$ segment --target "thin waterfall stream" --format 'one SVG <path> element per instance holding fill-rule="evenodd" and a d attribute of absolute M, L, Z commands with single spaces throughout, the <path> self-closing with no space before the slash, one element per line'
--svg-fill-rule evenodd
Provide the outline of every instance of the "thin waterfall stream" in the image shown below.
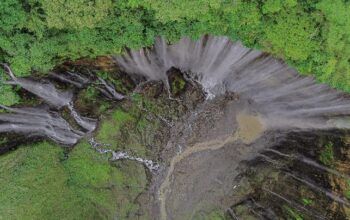
<path fill-rule="evenodd" d="M 350 206 L 350 199 L 340 186 L 350 179 L 350 173 L 344 171 L 343 164 L 331 161 L 337 154 L 344 164 L 348 163 L 350 124 L 350 96 L 317 82 L 311 77 L 302 76 L 283 62 L 265 53 L 245 47 L 238 42 L 232 42 L 226 37 L 203 36 L 197 42 L 185 37 L 175 44 L 168 44 L 165 38 L 158 38 L 153 47 L 140 50 L 129 50 L 123 55 L 116 55 L 111 58 L 126 81 L 120 82 L 108 76 L 70 71 L 52 73 L 40 80 L 16 77 L 8 65 L 3 65 L 10 78 L 5 84 L 16 85 L 41 100 L 40 104 L 28 107 L 19 106 L 11 107 L 0 104 L 0 134 L 16 134 L 47 139 L 59 144 L 73 148 L 78 142 L 87 141 L 97 153 L 109 155 L 109 162 L 116 167 L 120 166 L 119 162 L 126 160 L 144 166 L 148 175 L 147 187 L 138 196 L 140 206 L 137 213 L 146 213 L 149 219 L 175 220 L 180 219 L 203 219 L 207 215 L 218 211 L 227 219 L 281 219 L 289 213 L 298 211 L 307 219 L 344 219 L 345 212 Z M 109 110 L 107 119 L 85 106 L 94 106 L 98 101 L 82 105 L 79 98 L 82 91 L 92 96 L 98 93 L 97 97 L 118 111 Z M 103 129 L 109 131 L 118 130 L 118 135 L 98 134 Z M 331 148 L 336 152 L 332 157 L 323 155 L 324 150 Z M 120 124 L 104 125 L 101 121 L 116 120 Z M 128 81 L 130 86 L 122 89 L 118 87 Z M 319 203 L 311 205 L 306 196 Z M 135 119 L 125 113 L 135 114 Z M 160 108 L 162 104 L 167 105 L 164 109 Z M 136 214 L 129 219 L 137 219 Z"/>
<path fill-rule="evenodd" d="M 152 80 L 167 80 L 167 71 L 172 67 L 178 68 L 202 86 L 207 95 L 207 103 L 214 102 L 218 97 L 232 93 L 240 99 L 227 104 L 222 109 L 222 114 L 216 115 L 212 109 L 207 110 L 217 117 L 216 122 L 210 123 L 207 116 L 199 117 L 191 126 L 203 126 L 212 128 L 202 135 L 203 130 L 193 131 L 187 134 L 182 130 L 174 130 L 173 137 L 168 144 L 171 149 L 181 145 L 184 150 L 169 157 L 168 167 L 155 190 L 159 195 L 160 219 L 192 219 L 202 211 L 212 207 L 234 210 L 227 204 L 217 204 L 218 200 L 227 199 L 227 194 L 233 193 L 232 186 L 218 186 L 217 181 L 227 185 L 229 181 L 235 182 L 240 175 L 237 169 L 245 161 L 254 160 L 260 151 L 270 148 L 286 138 L 289 132 L 300 132 L 305 131 L 317 133 L 336 129 L 344 131 L 350 129 L 350 122 L 347 118 L 350 114 L 350 101 L 349 96 L 318 83 L 312 77 L 302 77 L 297 72 L 281 62 L 261 52 L 245 48 L 240 43 L 233 43 L 224 37 L 210 37 L 206 36 L 195 42 L 185 37 L 177 44 L 167 45 L 165 39 L 160 38 L 152 49 L 146 49 L 138 51 L 129 51 L 125 56 L 115 57 L 116 62 L 128 73 L 141 75 Z M 228 154 L 236 153 L 227 161 L 213 157 L 214 152 Z M 329 196 L 329 192 L 317 187 L 301 177 L 305 184 Z M 333 200 L 346 206 L 350 204 L 342 198 L 331 196 Z M 220 192 L 219 187 L 227 193 L 223 195 L 212 195 L 214 191 Z M 232 177 L 212 182 L 231 172 Z M 233 124 L 227 125 L 225 120 L 229 120 Z M 190 137 L 181 138 L 182 134 Z M 217 165 L 208 166 L 213 163 Z M 263 126 L 263 132 L 260 131 Z"/>

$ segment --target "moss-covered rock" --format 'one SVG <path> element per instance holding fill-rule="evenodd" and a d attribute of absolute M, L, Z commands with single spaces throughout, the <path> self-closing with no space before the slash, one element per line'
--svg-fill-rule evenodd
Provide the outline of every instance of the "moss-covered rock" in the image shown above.
<path fill-rule="evenodd" d="M 147 188 L 149 181 L 149 174 L 143 165 L 132 161 L 123 160 L 119 161 L 110 161 L 108 154 L 99 154 L 84 140 L 72 148 L 65 148 L 51 143 L 30 139 L 21 142 L 18 135 L 13 136 L 8 134 L 0 137 L 0 146 L 9 146 L 9 139 L 17 140 L 12 145 L 19 148 L 0 157 L 0 186 L 2 184 L 0 202 L 0 219 L 116 219 L 136 219 L 140 209 L 139 197 Z M 139 91 L 131 94 L 124 100 L 112 103 L 103 98 L 93 85 L 81 89 L 77 94 L 75 105 L 79 113 L 101 119 L 98 128 L 93 135 L 98 142 L 109 144 L 111 149 L 126 151 L 132 155 L 143 157 L 157 161 L 160 159 L 159 154 L 168 140 L 171 123 L 179 118 L 202 100 L 202 94 L 199 87 L 193 86 L 187 86 L 183 92 L 181 100 L 171 100 L 165 91 L 163 83 L 157 83 L 151 82 Z M 123 92 L 130 92 L 131 85 L 124 87 L 124 80 L 129 81 L 125 78 L 119 80 L 113 77 L 108 79 Z M 69 111 L 64 108 L 60 112 L 74 126 Z M 216 213 L 211 213 L 210 216 L 219 217 Z"/>

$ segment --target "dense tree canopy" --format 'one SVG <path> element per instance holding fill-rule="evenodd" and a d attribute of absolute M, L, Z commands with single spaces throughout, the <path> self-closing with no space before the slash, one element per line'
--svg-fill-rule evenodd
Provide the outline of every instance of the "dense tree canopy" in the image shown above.
<path fill-rule="evenodd" d="M 179 0 L 58 0 L 1 0 L 0 5 L 0 60 L 10 64 L 16 73 L 20 75 L 30 75 L 33 71 L 46 72 L 61 62 L 68 59 L 73 60 L 82 57 L 93 57 L 123 52 L 124 47 L 137 48 L 151 45 L 156 36 L 164 36 L 170 41 L 174 41 L 183 36 L 190 36 L 195 39 L 204 34 L 225 35 L 235 40 L 240 40 L 247 46 L 261 49 L 281 58 L 298 69 L 302 73 L 315 75 L 319 80 L 337 88 L 350 92 L 350 2 L 345 0 L 199 0 L 195 1 Z M 1 104 L 5 98 L 7 104 L 15 103 L 18 99 L 11 88 L 0 84 L 0 90 L 2 94 Z"/>

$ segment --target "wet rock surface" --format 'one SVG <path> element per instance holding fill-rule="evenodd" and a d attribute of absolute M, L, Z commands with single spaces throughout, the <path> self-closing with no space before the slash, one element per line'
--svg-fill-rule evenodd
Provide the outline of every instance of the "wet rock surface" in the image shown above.
<path fill-rule="evenodd" d="M 239 219 L 259 218 L 270 219 L 282 218 L 299 219 L 348 219 L 348 212 L 349 202 L 346 198 L 345 193 L 333 189 L 340 187 L 329 179 L 335 179 L 345 181 L 349 178 L 349 172 L 344 172 L 339 169 L 325 165 L 322 161 L 322 151 L 325 145 L 330 143 L 334 144 L 334 149 L 348 148 L 349 146 L 341 140 L 347 135 L 345 133 L 334 131 L 320 133 L 316 132 L 305 133 L 305 132 L 289 134 L 284 140 L 261 153 L 256 159 L 244 162 L 241 165 L 245 171 L 236 179 L 239 181 L 236 196 L 243 195 L 238 201 L 230 207 L 231 213 Z M 333 162 L 340 161 L 334 157 Z M 229 212 L 226 216 L 230 216 Z"/>
<path fill-rule="evenodd" d="M 256 104 L 250 100 L 231 92 L 207 101 L 200 85 L 187 79 L 185 74 L 174 68 L 168 72 L 170 85 L 176 80 L 185 82 L 185 86 L 175 92 L 172 87 L 167 93 L 167 85 L 160 81 L 144 81 L 140 87 L 130 77 L 122 78 L 121 72 L 114 79 L 129 82 L 129 87 L 114 87 L 125 94 L 125 99 L 109 103 L 105 110 L 101 108 L 109 98 L 98 90 L 91 97 L 86 96 L 89 86 L 79 87 L 75 104 L 78 112 L 85 116 L 97 116 L 102 121 L 117 120 L 117 124 L 111 126 L 124 126 L 112 134 L 100 134 L 94 137 L 107 145 L 109 149 L 99 153 L 112 153 L 119 156 L 116 161 L 111 157 L 111 164 L 117 167 L 124 166 L 132 161 L 145 165 L 147 180 L 142 191 L 135 195 L 133 202 L 139 207 L 123 216 L 129 219 L 204 219 L 211 216 L 220 219 L 300 219 L 346 219 L 349 215 L 349 146 L 350 142 L 348 133 L 341 130 L 298 132 L 288 132 L 268 129 L 265 118 L 258 113 Z M 39 140 L 35 139 L 20 140 L 20 136 L 13 134 L 3 134 L 1 148 L 3 153 L 25 142 Z M 84 127 L 70 117 L 72 110 L 67 107 L 62 110 L 63 115 L 75 128 Z M 103 131 L 111 125 L 98 124 L 97 131 Z M 157 161 L 157 169 L 150 169 L 148 164 L 154 165 Z M 106 79 L 113 83 L 113 78 Z"/>
<path fill-rule="evenodd" d="M 23 143 L 46 139 L 69 146 L 62 160 L 68 161 L 75 144 L 93 140 L 90 144 L 97 154 L 111 154 L 103 160 L 107 163 L 113 180 L 104 185 L 98 185 L 98 190 L 105 188 L 113 195 L 112 208 L 98 207 L 97 219 L 107 218 L 132 219 L 276 219 L 348 219 L 350 202 L 350 157 L 349 118 L 350 101 L 347 96 L 314 82 L 312 78 L 302 78 L 294 71 L 265 54 L 247 49 L 238 44 L 231 43 L 225 38 L 204 37 L 196 43 L 184 38 L 179 44 L 168 46 L 161 39 L 147 57 L 143 53 L 131 52 L 126 57 L 100 58 L 96 61 L 84 60 L 73 63 L 66 63 L 44 78 L 47 82 L 44 87 L 31 89 L 42 82 L 31 79 L 18 79 L 11 75 L 14 84 L 23 84 L 22 97 L 31 97 L 32 101 L 27 103 L 32 111 L 26 111 L 19 118 L 15 113 L 29 109 L 23 106 L 5 107 L 0 116 L 0 127 L 3 132 L 0 137 L 0 152 L 4 154 Z M 5 123 L 24 124 L 24 115 L 32 114 L 39 119 L 20 129 Z M 45 95 L 35 96 L 40 89 L 54 91 Z M 74 135 L 70 139 L 62 137 L 56 134 Z M 86 167 L 73 164 L 73 168 Z M 33 130 L 33 126 L 43 129 Z M 50 106 L 44 108 L 44 103 Z"/>

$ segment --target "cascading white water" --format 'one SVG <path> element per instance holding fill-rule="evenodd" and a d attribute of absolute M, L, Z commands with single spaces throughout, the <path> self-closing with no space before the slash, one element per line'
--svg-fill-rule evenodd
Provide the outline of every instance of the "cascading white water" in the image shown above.
<path fill-rule="evenodd" d="M 83 132 L 74 129 L 57 113 L 44 108 L 11 108 L 1 105 L 0 104 L 0 108 L 5 109 L 11 113 L 4 113 L 0 114 L 0 133 L 13 132 L 34 136 L 48 137 L 50 139 L 58 143 L 62 144 L 71 145 L 76 143 L 80 139 L 84 136 Z"/>
<path fill-rule="evenodd" d="M 45 102 L 58 109 L 69 104 L 72 100 L 73 96 L 72 92 L 66 91 L 61 91 L 55 88 L 53 84 L 49 83 L 44 83 L 35 81 L 30 79 L 22 78 L 17 78 L 14 74 L 10 68 L 10 67 L 5 64 L 3 65 L 6 70 L 11 78 L 11 81 L 8 81 L 4 83 L 6 84 L 17 85 L 39 97 L 43 99 Z"/>
<path fill-rule="evenodd" d="M 219 196 L 220 192 L 225 191 L 224 184 L 220 185 L 216 201 L 212 192 L 216 190 L 215 183 L 209 182 L 209 178 L 220 178 L 223 174 L 216 174 L 219 170 L 227 177 L 238 175 L 236 168 L 241 161 L 253 159 L 264 148 L 270 148 L 273 140 L 256 144 L 255 141 L 272 138 L 268 134 L 282 135 L 289 132 L 311 130 L 316 132 L 332 129 L 350 129 L 350 96 L 346 94 L 335 90 L 326 85 L 317 83 L 314 78 L 302 76 L 297 72 L 278 59 L 259 51 L 246 48 L 239 43 L 230 41 L 227 37 L 210 37 L 206 36 L 197 41 L 193 41 L 188 38 L 183 38 L 177 43 L 170 45 L 162 38 L 158 38 L 153 48 L 136 51 L 129 51 L 123 56 L 115 56 L 115 61 L 125 71 L 130 74 L 142 75 L 149 80 L 162 80 L 168 85 L 167 71 L 173 67 L 178 68 L 193 80 L 201 84 L 209 99 L 229 93 L 234 93 L 240 101 L 235 103 L 237 110 L 232 112 L 233 116 L 225 115 L 227 121 L 232 124 L 238 123 L 238 128 L 232 137 L 230 133 L 227 139 L 220 137 L 217 142 L 211 139 L 203 142 L 203 146 L 199 144 L 186 147 L 186 140 L 184 143 L 185 149 L 170 159 L 169 165 L 158 189 L 159 215 L 156 219 L 189 219 L 196 209 L 203 211 L 200 206 L 205 202 L 212 201 L 214 208 L 224 197 Z M 341 204 L 349 204 L 342 198 L 334 195 L 327 190 L 299 177 L 294 176 L 313 189 L 325 194 L 329 198 Z M 224 121 L 214 126 L 210 126 L 210 130 L 225 130 Z M 173 147 L 178 146 L 180 139 L 176 137 L 169 145 Z M 204 163 L 198 162 L 196 155 L 202 152 L 201 159 Z M 212 166 L 206 165 L 215 161 L 223 165 Z M 232 182 L 228 181 L 226 190 L 230 191 Z M 220 150 L 230 143 L 235 147 Z M 214 151 L 213 155 L 225 153 L 217 157 L 211 155 L 208 151 Z M 231 153 L 235 155 L 227 159 L 223 156 Z M 186 134 L 175 129 L 174 133 Z M 246 111 L 254 114 L 244 115 Z M 267 135 L 258 140 L 263 133 Z M 192 187 L 202 182 L 200 186 Z M 229 164 L 225 169 L 224 164 Z"/>
<path fill-rule="evenodd" d="M 96 142 L 94 138 L 90 138 L 88 141 L 91 146 L 98 152 L 102 154 L 110 153 L 112 154 L 111 161 L 124 160 L 129 160 L 136 161 L 145 165 L 151 172 L 155 172 L 159 169 L 160 165 L 152 160 L 144 159 L 143 158 L 129 155 L 127 152 L 121 151 L 112 151 L 114 150 L 103 148 L 106 147 L 110 147 L 110 145 Z"/>
<path fill-rule="evenodd" d="M 152 49 L 144 49 L 137 51 L 129 51 L 125 56 L 115 56 L 116 63 L 130 74 L 138 74 L 146 77 L 151 80 L 167 80 L 166 71 L 172 67 L 176 67 L 185 72 L 198 81 L 208 93 L 214 96 L 229 92 L 233 92 L 252 101 L 255 108 L 264 118 L 270 128 L 283 129 L 315 129 L 350 128 L 350 120 L 341 120 L 341 124 L 337 119 L 346 115 L 350 115 L 350 97 L 346 98 L 344 93 L 339 92 L 323 84 L 319 84 L 311 77 L 300 76 L 296 71 L 280 61 L 259 51 L 246 48 L 239 43 L 234 43 L 225 37 L 205 37 L 195 42 L 185 37 L 177 43 L 169 46 L 163 38 L 159 38 Z"/>
<path fill-rule="evenodd" d="M 72 116 L 79 126 L 80 126 L 89 132 L 91 132 L 95 130 L 97 123 L 97 121 L 93 119 L 88 118 L 80 116 L 76 111 L 72 103 L 69 103 L 68 107 L 70 111 Z"/>
<path fill-rule="evenodd" d="M 4 64 L 4 67 L 11 78 L 11 81 L 4 82 L 8 84 L 19 85 L 24 89 L 40 98 L 51 107 L 58 109 L 67 106 L 70 111 L 73 118 L 77 123 L 80 126 L 87 131 L 84 132 L 73 129 L 65 119 L 61 117 L 59 113 L 55 111 L 51 111 L 47 108 L 40 107 L 30 108 L 12 108 L 5 106 L 0 103 L 0 108 L 5 109 L 11 113 L 4 113 L 0 114 L 0 133 L 12 132 L 35 136 L 46 137 L 60 144 L 72 145 L 77 143 L 77 141 L 84 137 L 85 134 L 93 131 L 96 127 L 97 121 L 92 119 L 80 116 L 75 110 L 72 103 L 73 97 L 73 93 L 70 91 L 63 91 L 56 89 L 54 85 L 48 82 L 46 83 L 39 82 L 29 79 L 16 77 L 8 65 Z"/>
<path fill-rule="evenodd" d="M 72 117 L 79 126 L 85 130 L 85 132 L 73 130 L 67 121 L 60 116 L 58 112 L 49 111 L 41 107 L 20 109 L 10 108 L 0 104 L 0 108 L 4 108 L 8 111 L 16 113 L 6 113 L 0 114 L 0 133 L 12 132 L 36 136 L 46 137 L 58 143 L 70 145 L 74 144 L 85 135 L 95 130 L 97 124 L 97 120 L 92 119 L 80 116 L 78 112 L 74 109 L 73 102 L 73 91 L 62 91 L 56 88 L 53 83 L 36 81 L 28 78 L 17 78 L 11 69 L 7 64 L 3 64 L 4 68 L 10 76 L 11 80 L 4 82 L 6 84 L 17 85 L 40 98 L 52 108 L 58 110 L 66 106 L 70 111 Z M 71 84 L 80 89 L 92 82 L 88 78 L 76 73 L 67 72 L 67 75 L 51 73 L 51 76 L 65 83 Z M 107 81 L 101 78 L 98 78 L 103 87 L 96 87 L 109 98 L 113 100 L 120 100 L 124 99 L 124 96 L 116 91 L 113 85 Z"/>
<path fill-rule="evenodd" d="M 137 51 L 129 51 L 128 55 L 115 57 L 117 63 L 129 74 L 136 74 L 144 76 L 150 80 L 162 80 L 168 83 L 167 72 L 171 67 L 175 67 L 187 73 L 194 80 L 200 83 L 210 98 L 230 92 L 234 93 L 245 101 L 234 103 L 238 105 L 243 103 L 255 111 L 256 115 L 244 115 L 236 109 L 238 129 L 235 136 L 224 139 L 219 136 L 217 141 L 198 143 L 186 148 L 187 133 L 192 133 L 191 120 L 187 121 L 188 125 L 184 126 L 184 136 L 180 136 L 182 145 L 175 141 L 180 150 L 170 163 L 170 168 L 160 189 L 162 201 L 161 208 L 161 216 L 166 220 L 167 214 L 165 199 L 171 196 L 167 190 L 171 185 L 172 176 L 176 175 L 176 167 L 180 161 L 203 151 L 218 151 L 227 144 L 232 144 L 240 139 L 244 146 L 233 145 L 237 153 L 232 154 L 233 160 L 229 157 L 230 165 L 222 170 L 233 171 L 235 165 L 253 155 L 265 146 L 258 144 L 254 146 L 250 145 L 247 151 L 238 151 L 255 141 L 266 129 L 288 130 L 293 129 L 301 130 L 341 128 L 350 129 L 350 121 L 343 116 L 350 116 L 350 97 L 323 84 L 317 84 L 313 78 L 300 76 L 297 72 L 278 60 L 261 52 L 245 48 L 239 43 L 233 43 L 226 37 L 204 37 L 195 42 L 187 38 L 182 39 L 178 44 L 167 45 L 165 40 L 161 38 L 157 40 L 154 48 Z M 5 66 L 12 79 L 8 84 L 16 84 L 38 96 L 53 107 L 57 109 L 67 106 L 76 122 L 83 128 L 84 132 L 75 130 L 60 115 L 57 111 L 51 111 L 47 108 L 11 108 L 0 105 L 0 107 L 6 109 L 7 113 L 0 113 L 0 133 L 15 132 L 37 136 L 45 136 L 61 144 L 74 144 L 88 133 L 92 132 L 96 126 L 95 121 L 81 116 L 76 112 L 72 104 L 72 93 L 58 90 L 50 83 L 44 84 L 30 80 L 15 77 L 9 68 Z M 103 149 L 100 144 L 91 139 L 90 143 L 99 153 L 112 153 L 112 160 L 128 159 L 142 163 L 151 171 L 156 171 L 160 168 L 156 162 L 109 149 Z M 68 76 L 56 74 L 51 74 L 62 81 L 82 88 L 89 83 L 89 79 L 72 73 Z M 340 176 L 348 176 L 321 165 L 310 159 L 301 156 L 287 155 L 275 150 L 269 151 L 290 158 L 296 158 L 307 164 Z M 334 195 L 311 182 L 294 175 L 289 175 L 312 188 L 316 189 L 335 201 L 348 205 L 347 201 L 340 197 Z M 109 98 L 113 100 L 123 100 L 124 96 L 116 92 L 114 87 L 103 79 L 99 79 L 103 87 L 98 89 Z M 197 176 L 199 180 L 207 178 L 210 172 L 214 178 L 218 169 L 214 165 Z M 161 116 L 156 116 L 172 128 L 173 124 Z M 188 199 L 189 203 L 183 203 L 184 206 L 195 204 L 196 200 Z M 202 159 L 207 163 L 214 157 L 209 157 Z M 211 190 L 203 191 L 198 190 L 198 194 L 205 194 Z M 250 126 L 255 127 L 256 133 L 251 129 L 246 128 Z M 273 191 L 268 192 L 285 199 Z M 193 206 L 188 206 L 188 210 L 193 210 Z M 218 126 L 224 126 L 221 122 Z M 174 207 L 180 203 L 175 203 Z M 193 118 L 197 119 L 196 114 Z"/>
<path fill-rule="evenodd" d="M 193 41 L 188 38 L 184 38 L 174 45 L 167 45 L 163 38 L 159 38 L 152 49 L 144 49 L 137 51 L 129 51 L 127 55 L 115 58 L 117 62 L 127 73 L 143 75 L 150 80 L 162 80 L 167 82 L 167 70 L 174 67 L 186 72 L 194 79 L 199 82 L 211 97 L 229 92 L 233 92 L 252 101 L 252 105 L 261 115 L 270 128 L 283 129 L 313 129 L 350 128 L 350 120 L 339 119 L 350 114 L 350 98 L 346 98 L 344 94 L 336 91 L 323 84 L 317 84 L 313 78 L 300 76 L 297 72 L 278 60 L 261 52 L 245 48 L 239 43 L 232 43 L 227 37 L 204 37 L 197 41 Z M 58 109 L 64 106 L 68 106 L 72 113 L 73 118 L 84 128 L 89 131 L 94 130 L 94 121 L 80 117 L 75 111 L 71 104 L 73 96 L 71 92 L 58 90 L 51 83 L 43 83 L 23 78 L 17 78 L 8 66 L 3 65 L 12 79 L 6 83 L 18 85 L 41 98 L 47 103 Z M 119 94 L 103 80 L 99 79 L 106 88 L 104 91 L 110 95 L 112 99 L 124 99 L 123 95 Z M 79 79 L 79 86 L 87 83 L 88 79 Z"/>

